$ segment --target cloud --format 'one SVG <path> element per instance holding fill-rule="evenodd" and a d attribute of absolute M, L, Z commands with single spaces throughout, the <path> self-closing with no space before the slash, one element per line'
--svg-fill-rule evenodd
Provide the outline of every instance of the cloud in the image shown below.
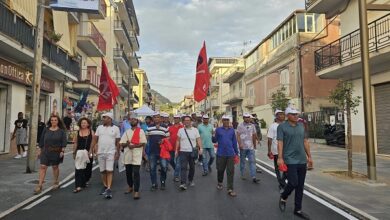
<path fill-rule="evenodd" d="M 249 50 L 266 36 L 290 14 L 295 10 L 303 8 L 305 3 L 301 0 L 133 0 L 140 26 L 141 66 L 147 73 L 152 87 L 174 101 L 180 101 L 185 94 L 191 94 L 194 83 L 196 59 L 204 39 L 207 45 L 208 56 L 239 56 L 243 49 Z"/>

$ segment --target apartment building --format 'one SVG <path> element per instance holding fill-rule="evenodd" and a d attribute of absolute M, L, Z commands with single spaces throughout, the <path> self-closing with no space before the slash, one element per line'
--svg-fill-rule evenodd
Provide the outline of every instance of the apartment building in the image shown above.
<path fill-rule="evenodd" d="M 235 94 L 239 100 L 243 100 L 243 109 L 249 112 L 256 113 L 259 119 L 263 118 L 269 126 L 274 120 L 271 104 L 271 95 L 283 87 L 285 88 L 285 94 L 290 101 L 290 105 L 294 106 L 304 112 L 311 112 L 324 111 L 335 108 L 328 100 L 329 92 L 337 85 L 337 80 L 323 80 L 316 76 L 313 66 L 314 62 L 313 55 L 314 51 L 320 46 L 333 41 L 339 37 L 338 20 L 328 25 L 328 22 L 322 14 L 307 13 L 303 10 L 297 10 L 292 13 L 265 38 L 249 52 L 244 57 L 245 67 L 245 71 L 239 70 L 234 73 L 239 76 L 244 76 L 244 83 L 242 86 L 238 85 L 239 88 L 246 86 L 246 95 L 242 93 Z"/>
<path fill-rule="evenodd" d="M 141 69 L 135 69 L 134 71 L 135 75 L 134 75 L 138 80 L 140 82 L 138 85 L 134 86 L 133 87 L 134 98 L 136 102 L 134 104 L 134 109 L 140 108 L 144 105 L 151 106 L 152 96 L 151 90 L 147 75 L 145 71 Z"/>
<path fill-rule="evenodd" d="M 350 80 L 353 84 L 355 89 L 354 96 L 363 96 L 362 79 L 361 52 L 359 21 L 358 0 L 352 0 L 347 1 L 341 0 L 327 1 L 323 0 L 307 0 L 306 5 L 308 12 L 319 13 L 324 13 L 328 19 L 338 15 L 340 18 L 341 23 L 340 27 L 341 37 L 316 50 L 313 58 L 315 61 L 315 70 L 318 77 L 326 79 L 337 79 Z M 371 83 L 373 102 L 375 143 L 376 153 L 390 155 L 390 126 L 389 128 L 390 119 L 388 112 L 390 108 L 390 67 L 389 57 L 390 53 L 390 13 L 387 11 L 374 10 L 376 11 L 367 11 L 368 18 L 370 61 Z M 365 152 L 365 133 L 363 104 L 359 104 L 357 115 L 352 115 L 352 128 L 353 150 L 360 152 Z M 381 8 L 381 5 L 389 6 L 388 1 L 378 0 L 367 0 L 367 4 L 368 8 Z"/>
<path fill-rule="evenodd" d="M 193 95 L 186 95 L 180 103 L 180 106 L 178 112 L 181 114 L 186 114 L 188 115 L 194 112 L 195 112 L 195 103 Z"/>

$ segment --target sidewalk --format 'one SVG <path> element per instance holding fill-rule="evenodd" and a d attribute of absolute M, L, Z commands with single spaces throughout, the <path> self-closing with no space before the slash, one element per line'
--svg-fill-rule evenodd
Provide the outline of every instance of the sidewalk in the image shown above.
<path fill-rule="evenodd" d="M 314 163 L 314 169 L 307 172 L 306 183 L 350 205 L 379 219 L 388 219 L 390 215 L 390 209 L 388 209 L 390 202 L 390 157 L 376 156 L 378 183 L 385 183 L 385 186 L 375 186 L 366 184 L 367 181 L 361 181 L 354 179 L 353 180 L 345 178 L 337 177 L 325 172 L 328 171 L 338 171 L 347 170 L 347 153 L 345 149 L 336 147 L 311 143 L 311 151 Z M 365 154 L 353 154 L 353 171 L 366 175 L 367 174 L 366 163 L 366 158 Z M 267 156 L 267 146 L 264 141 L 261 148 L 257 152 L 257 158 L 274 168 L 273 162 Z"/>
<path fill-rule="evenodd" d="M 16 205 L 33 196 L 33 191 L 37 183 L 38 177 L 38 172 L 27 174 L 25 173 L 26 167 L 26 158 L 18 159 L 14 159 L 12 153 L 7 155 L 0 155 L 0 168 L 1 166 L 0 173 L 1 178 L 0 181 L 0 197 L 2 198 L 2 202 L 0 204 L 0 213 L 5 211 Z M 72 155 L 71 153 L 72 145 L 67 145 L 64 161 L 60 166 L 60 176 L 59 181 L 63 180 L 67 176 L 74 172 L 74 165 Z M 49 168 L 46 176 L 44 186 L 44 190 L 51 186 L 53 183 L 52 169 Z M 40 170 L 39 169 L 39 160 L 37 160 L 36 167 L 36 171 Z"/>

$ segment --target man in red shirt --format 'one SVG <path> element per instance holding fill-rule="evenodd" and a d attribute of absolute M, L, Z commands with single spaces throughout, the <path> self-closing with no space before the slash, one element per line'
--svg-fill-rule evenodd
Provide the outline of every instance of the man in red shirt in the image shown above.
<path fill-rule="evenodd" d="M 177 114 L 178 115 L 174 115 L 174 124 L 169 127 L 168 130 L 170 134 L 170 138 L 169 138 L 172 145 L 172 146 L 176 146 L 176 143 L 178 136 L 177 136 L 179 129 L 183 127 L 182 123 L 180 122 L 181 118 L 181 116 Z M 175 158 L 175 150 L 174 150 L 170 152 L 171 157 L 170 160 L 170 164 L 174 170 L 174 180 L 175 182 L 179 182 L 180 168 L 180 163 L 179 158 Z"/>

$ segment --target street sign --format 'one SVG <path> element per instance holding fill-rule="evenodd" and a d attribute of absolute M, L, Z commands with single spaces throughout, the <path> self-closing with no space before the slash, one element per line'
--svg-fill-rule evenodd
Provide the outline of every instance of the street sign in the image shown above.
<path fill-rule="evenodd" d="M 99 12 L 99 8 L 100 0 L 51 0 L 50 5 L 50 6 L 53 10 L 68 11 L 82 12 L 89 13 L 93 13 L 98 14 Z"/>

